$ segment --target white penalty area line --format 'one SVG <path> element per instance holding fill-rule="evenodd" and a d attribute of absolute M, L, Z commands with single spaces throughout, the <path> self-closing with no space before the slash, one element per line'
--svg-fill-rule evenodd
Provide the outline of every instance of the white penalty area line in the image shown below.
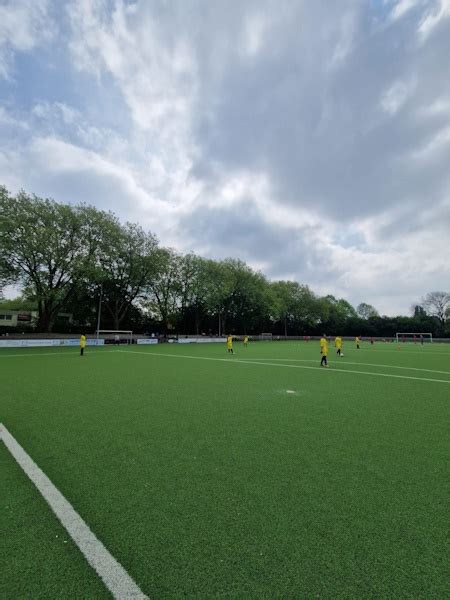
<path fill-rule="evenodd" d="M 40 468 L 36 464 L 9 432 L 5 426 L 0 423 L 0 438 L 23 470 L 41 494 L 88 562 L 95 570 L 115 599 L 132 599 L 143 600 L 147 598 L 125 570 L 109 552 L 88 526 Z"/>
<path fill-rule="evenodd" d="M 186 359 L 222 362 L 229 364 L 233 364 L 238 363 L 242 364 L 268 366 L 314 370 L 326 371 L 332 373 L 347 373 L 368 375 L 380 377 L 412 380 L 450 384 L 450 380 L 443 380 L 431 378 L 424 378 L 411 376 L 391 374 L 368 372 L 356 370 L 344 369 L 334 369 L 301 365 L 284 364 L 265 362 L 261 362 L 254 360 L 243 360 L 235 358 L 223 358 L 201 357 L 187 355 L 147 352 L 128 350 L 117 350 L 121 353 L 136 354 L 151 356 L 160 356 L 174 358 L 182 358 Z"/>
<path fill-rule="evenodd" d="M 425 372 L 443 374 L 450 375 L 450 371 L 444 371 L 429 369 L 409 367 L 393 365 L 389 365 L 373 363 L 368 363 L 352 362 L 346 360 L 339 364 L 346 365 L 355 365 L 370 366 L 387 368 L 418 371 Z M 316 360 L 308 359 L 299 359 L 277 358 L 258 358 L 257 360 L 270 360 L 274 361 L 299 362 L 317 362 Z M 246 360 L 252 361 L 253 359 L 250 358 Z M 340 362 L 339 358 L 335 359 Z"/>

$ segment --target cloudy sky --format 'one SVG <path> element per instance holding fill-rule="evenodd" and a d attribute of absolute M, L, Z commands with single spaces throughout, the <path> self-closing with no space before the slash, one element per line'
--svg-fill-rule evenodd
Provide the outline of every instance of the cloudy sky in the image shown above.
<path fill-rule="evenodd" d="M 13 192 L 21 189 L 65 202 L 89 202 L 154 231 L 163 245 L 213 258 L 240 257 L 272 279 L 296 279 L 320 294 L 331 293 L 354 303 L 370 302 L 383 314 L 408 313 L 410 305 L 431 290 L 450 290 L 450 0 L 73 0 L 0 0 L 0 182 Z"/>

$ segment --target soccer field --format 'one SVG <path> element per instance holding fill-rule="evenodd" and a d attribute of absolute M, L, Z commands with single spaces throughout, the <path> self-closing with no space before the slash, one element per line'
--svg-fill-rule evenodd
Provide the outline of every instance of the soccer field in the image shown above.
<path fill-rule="evenodd" d="M 377 344 L 356 350 L 354 344 L 344 343 L 344 358 L 338 358 L 330 347 L 329 369 L 321 368 L 318 342 L 262 342 L 248 345 L 235 344 L 235 355 L 229 355 L 221 344 L 173 345 L 89 348 L 81 359 L 77 349 L 12 349 L 0 351 L 1 422 L 42 470 L 138 586 L 148 597 L 294 597 L 335 598 L 388 597 L 443 598 L 447 593 L 448 458 L 449 454 L 450 347 L 445 345 Z M 6 447 L 0 443 L 2 493 L 0 550 L 2 567 L 1 598 L 108 598 L 110 593 Z"/>

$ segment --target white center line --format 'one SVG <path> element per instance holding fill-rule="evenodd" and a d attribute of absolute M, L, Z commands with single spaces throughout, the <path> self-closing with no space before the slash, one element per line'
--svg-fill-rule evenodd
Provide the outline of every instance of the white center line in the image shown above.
<path fill-rule="evenodd" d="M 147 598 L 121 565 L 109 552 L 88 526 L 40 468 L 36 464 L 9 432 L 4 425 L 0 424 L 0 438 L 23 470 L 39 491 L 78 547 L 88 562 L 95 570 L 113 596 L 118 599 L 132 599 L 143 600 Z"/>

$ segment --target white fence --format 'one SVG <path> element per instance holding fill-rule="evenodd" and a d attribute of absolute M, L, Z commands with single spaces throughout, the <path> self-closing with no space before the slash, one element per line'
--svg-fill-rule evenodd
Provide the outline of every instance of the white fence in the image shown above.
<path fill-rule="evenodd" d="M 80 338 L 74 339 L 69 338 L 70 339 L 9 339 L 0 339 L 0 348 L 18 348 L 41 347 L 50 347 L 73 346 L 80 346 Z M 103 346 L 105 342 L 103 339 L 86 339 L 86 346 Z"/>
<path fill-rule="evenodd" d="M 210 343 L 214 342 L 219 343 L 226 343 L 226 338 L 200 336 L 198 337 L 180 338 L 179 336 L 178 340 L 178 344 L 203 343 Z"/>

